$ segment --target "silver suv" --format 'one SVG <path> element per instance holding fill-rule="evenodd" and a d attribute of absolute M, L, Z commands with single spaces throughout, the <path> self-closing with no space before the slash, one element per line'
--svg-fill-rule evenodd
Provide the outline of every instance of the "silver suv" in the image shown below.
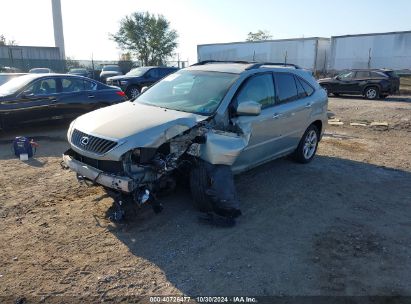
<path fill-rule="evenodd" d="M 206 211 L 211 207 L 210 202 L 228 202 L 235 200 L 231 172 L 238 173 L 291 153 L 297 162 L 307 163 L 312 160 L 327 123 L 327 96 L 309 72 L 296 66 L 270 63 L 220 62 L 202 62 L 170 75 L 155 84 L 133 100 L 87 113 L 72 122 L 68 131 L 68 139 L 72 148 L 62 155 L 66 166 L 77 173 L 78 179 L 91 181 L 103 187 L 118 200 L 129 200 L 140 205 L 155 200 L 156 193 L 175 187 L 177 177 L 182 172 L 188 173 L 193 200 L 201 210 Z"/>

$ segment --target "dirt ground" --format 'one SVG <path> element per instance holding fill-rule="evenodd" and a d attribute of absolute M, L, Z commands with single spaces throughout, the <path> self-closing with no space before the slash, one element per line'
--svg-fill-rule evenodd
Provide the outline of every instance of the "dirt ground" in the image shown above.
<path fill-rule="evenodd" d="M 122 224 L 113 224 L 106 217 L 112 202 L 99 188 L 80 185 L 72 172 L 60 169 L 61 154 L 68 146 L 65 140 L 65 125 L 2 134 L 0 141 L 0 245 L 0 296 L 50 298 L 57 296 L 72 296 L 78 299 L 94 296 L 101 300 L 124 295 L 404 295 L 411 295 L 411 100 L 403 97 L 376 102 L 353 98 L 330 98 L 329 109 L 345 125 L 328 127 L 315 160 L 307 165 L 296 164 L 286 158 L 274 161 L 236 177 L 243 214 L 235 228 L 228 229 L 206 226 L 199 223 L 187 189 L 181 189 L 163 200 L 165 210 L 156 216 L 149 207 L 139 210 L 135 217 Z M 37 156 L 29 162 L 21 162 L 12 156 L 9 141 L 18 133 L 36 136 L 40 145 Z M 350 122 L 374 122 L 388 122 L 388 127 L 350 126 Z"/>

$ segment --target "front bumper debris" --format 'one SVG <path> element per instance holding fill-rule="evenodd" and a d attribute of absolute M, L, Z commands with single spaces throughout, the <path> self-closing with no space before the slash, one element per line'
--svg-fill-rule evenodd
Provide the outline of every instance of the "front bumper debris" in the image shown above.
<path fill-rule="evenodd" d="M 135 187 L 133 180 L 131 178 L 122 176 L 117 176 L 113 174 L 107 174 L 100 170 L 83 163 L 74 159 L 69 155 L 63 153 L 63 161 L 67 167 L 78 174 L 78 175 L 91 181 L 94 183 L 116 190 L 127 193 L 130 193 L 134 191 Z"/>

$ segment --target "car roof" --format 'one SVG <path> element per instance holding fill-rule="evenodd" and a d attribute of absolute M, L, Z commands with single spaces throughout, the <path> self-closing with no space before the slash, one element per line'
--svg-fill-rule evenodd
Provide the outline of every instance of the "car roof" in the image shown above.
<path fill-rule="evenodd" d="M 301 68 L 293 64 L 278 63 L 256 62 L 232 62 L 226 61 L 228 62 L 218 61 L 205 61 L 193 65 L 185 69 L 188 70 L 207 71 L 220 72 L 224 72 L 229 73 L 240 74 L 248 70 L 255 70 L 261 68 L 273 70 L 276 69 L 284 70 L 282 69 L 292 70 L 301 69 Z"/>
<path fill-rule="evenodd" d="M 378 71 L 389 72 L 394 70 L 391 69 L 382 68 L 380 69 L 351 69 L 346 71 Z"/>

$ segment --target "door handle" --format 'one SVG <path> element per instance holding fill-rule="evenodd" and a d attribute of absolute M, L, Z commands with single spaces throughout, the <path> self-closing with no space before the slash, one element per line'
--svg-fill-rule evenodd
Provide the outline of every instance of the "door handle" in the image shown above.
<path fill-rule="evenodd" d="M 312 103 L 307 103 L 305 107 L 306 108 L 311 108 L 312 107 Z"/>
<path fill-rule="evenodd" d="M 279 113 L 275 113 L 273 116 L 274 119 L 278 119 L 282 117 L 283 115 Z"/>
<path fill-rule="evenodd" d="M 95 98 L 95 96 L 93 95 L 88 95 L 88 98 Z"/>

